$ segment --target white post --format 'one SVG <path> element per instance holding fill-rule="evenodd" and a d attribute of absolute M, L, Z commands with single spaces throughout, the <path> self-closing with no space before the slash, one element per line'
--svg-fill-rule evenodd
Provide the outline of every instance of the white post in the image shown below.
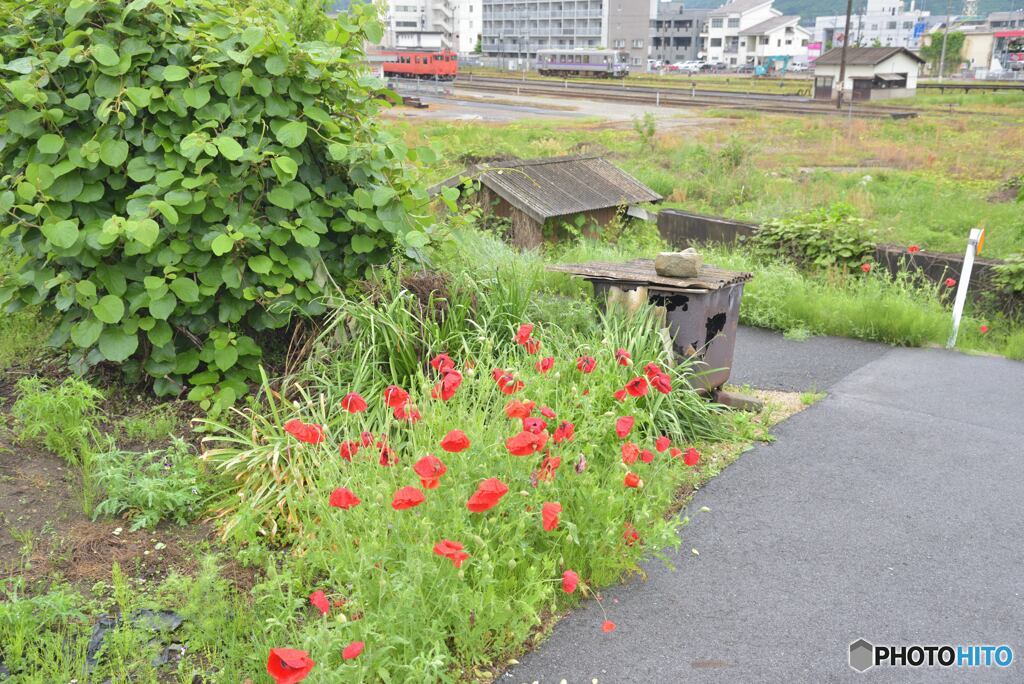
<path fill-rule="evenodd" d="M 953 308 L 952 331 L 946 346 L 948 348 L 953 348 L 956 343 L 958 332 L 965 303 L 977 247 L 982 234 L 982 229 L 971 229 L 962 269 L 958 283 Z"/>

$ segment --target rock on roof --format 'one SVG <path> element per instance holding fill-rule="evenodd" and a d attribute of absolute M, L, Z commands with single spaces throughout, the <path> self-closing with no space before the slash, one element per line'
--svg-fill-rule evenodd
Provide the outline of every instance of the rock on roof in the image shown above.
<path fill-rule="evenodd" d="M 903 53 L 920 63 L 925 63 L 923 59 L 911 51 L 901 47 L 871 47 L 867 48 L 850 46 L 846 51 L 846 65 L 862 65 L 875 66 L 899 54 Z M 842 48 L 834 48 L 814 60 L 814 65 L 840 65 Z"/>
<path fill-rule="evenodd" d="M 791 16 L 777 16 L 740 31 L 739 35 L 744 36 L 752 36 L 761 35 L 790 24 L 796 25 L 799 21 L 801 17 L 789 15 Z"/>
<path fill-rule="evenodd" d="M 457 186 L 467 177 L 481 183 L 510 204 L 540 222 L 552 217 L 571 215 L 594 210 L 662 200 L 660 195 L 600 156 L 568 156 L 531 160 L 515 160 L 474 165 L 430 189 L 432 195 L 444 186 Z"/>

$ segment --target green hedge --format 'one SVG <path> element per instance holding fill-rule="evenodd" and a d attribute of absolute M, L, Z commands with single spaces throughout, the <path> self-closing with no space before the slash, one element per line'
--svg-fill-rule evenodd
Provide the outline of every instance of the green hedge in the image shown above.
<path fill-rule="evenodd" d="M 373 7 L 359 5 L 328 28 L 322 41 L 302 43 L 290 32 L 286 15 L 206 0 L 45 0 L 9 15 L 0 33 L 0 207 L 5 219 L 1 234 L 21 260 L 19 272 L 0 287 L 0 300 L 13 309 L 40 304 L 59 315 L 54 344 L 72 343 L 83 367 L 107 360 L 153 377 L 158 394 L 188 394 L 208 408 L 233 402 L 254 376 L 262 354 L 255 337 L 261 331 L 286 327 L 295 312 L 316 315 L 327 287 L 363 276 L 368 266 L 386 261 L 396 250 L 411 254 L 429 242 L 425 193 L 415 189 L 406 164 L 431 160 L 430 150 L 415 152 L 377 128 L 374 117 L 382 103 L 382 85 L 361 68 L 363 42 L 379 40 L 382 30 Z"/>

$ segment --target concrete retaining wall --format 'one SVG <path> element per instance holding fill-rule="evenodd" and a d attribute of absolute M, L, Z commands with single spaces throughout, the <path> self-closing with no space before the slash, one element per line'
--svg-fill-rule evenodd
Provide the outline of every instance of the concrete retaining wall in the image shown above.
<path fill-rule="evenodd" d="M 657 225 L 661 235 L 672 247 L 681 249 L 703 243 L 734 245 L 743 238 L 753 236 L 758 228 L 757 224 L 688 212 L 676 209 L 664 209 L 658 213 Z M 877 245 L 875 255 L 876 264 L 894 275 L 898 272 L 907 270 L 919 272 L 932 282 L 941 283 L 950 276 L 959 281 L 963 263 L 963 255 L 936 253 L 923 251 L 911 256 L 903 245 Z M 994 267 L 1003 261 L 996 259 L 979 258 L 975 262 L 972 272 L 972 297 L 993 290 Z M 1010 302 L 999 302 L 1004 306 Z"/>

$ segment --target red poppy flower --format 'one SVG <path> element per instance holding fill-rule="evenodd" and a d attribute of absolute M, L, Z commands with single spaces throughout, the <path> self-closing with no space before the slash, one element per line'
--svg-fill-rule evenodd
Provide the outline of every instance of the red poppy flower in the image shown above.
<path fill-rule="evenodd" d="M 423 418 L 416 407 L 410 404 L 408 404 L 394 409 L 393 414 L 395 419 L 407 421 L 411 425 L 413 425 Z"/>
<path fill-rule="evenodd" d="M 499 368 L 495 368 L 497 369 L 493 369 L 491 374 L 493 379 L 497 382 L 500 382 L 500 380 L 506 373 L 505 371 Z"/>
<path fill-rule="evenodd" d="M 341 408 L 345 411 L 351 413 L 359 413 L 365 411 L 368 405 L 361 395 L 355 392 L 351 392 L 346 394 L 341 401 Z"/>
<path fill-rule="evenodd" d="M 653 377 L 663 373 L 658 365 L 652 362 L 645 365 L 644 370 L 644 374 L 649 380 L 653 380 Z"/>
<path fill-rule="evenodd" d="M 671 441 L 668 437 L 664 436 L 660 436 L 655 442 L 655 446 L 658 452 L 663 452 L 671 446 Z"/>
<path fill-rule="evenodd" d="M 523 419 L 523 429 L 534 434 L 538 434 L 547 428 L 547 422 L 540 418 L 533 417 Z"/>
<path fill-rule="evenodd" d="M 632 524 L 628 522 L 624 524 L 624 533 L 623 537 L 627 545 L 631 546 L 640 539 L 638 532 Z"/>
<path fill-rule="evenodd" d="M 624 439 L 628 436 L 634 425 L 635 421 L 634 417 L 630 416 L 625 416 L 617 419 L 615 425 L 615 429 L 616 433 L 620 439 Z"/>
<path fill-rule="evenodd" d="M 979 329 L 982 334 L 987 334 L 989 331 L 989 326 L 985 325 L 981 325 Z"/>
<path fill-rule="evenodd" d="M 634 474 L 636 473 L 628 472 L 624 479 L 624 486 L 631 488 L 635 488 L 639 487 L 641 481 L 638 475 Z"/>
<path fill-rule="evenodd" d="M 655 388 L 655 389 L 664 394 L 670 393 L 672 389 L 671 378 L 666 374 L 660 373 L 651 379 L 651 383 Z"/>
<path fill-rule="evenodd" d="M 565 593 L 570 594 L 576 590 L 578 584 L 579 578 L 577 573 L 571 570 L 566 570 L 562 576 L 562 588 Z"/>
<path fill-rule="evenodd" d="M 393 496 L 392 507 L 396 510 L 404 510 L 418 506 L 425 501 L 425 497 L 421 490 L 415 487 L 407 486 L 398 490 Z"/>
<path fill-rule="evenodd" d="M 562 508 L 561 504 L 556 502 L 547 502 L 542 505 L 542 515 L 543 529 L 548 532 L 552 531 L 558 526 L 560 515 Z"/>
<path fill-rule="evenodd" d="M 449 357 L 447 353 L 440 353 L 430 361 L 430 365 L 437 371 L 443 373 L 455 367 L 454 361 Z"/>
<path fill-rule="evenodd" d="M 596 361 L 593 357 L 587 356 L 582 356 L 577 359 L 577 366 L 578 370 L 585 374 L 591 373 L 596 367 Z"/>
<path fill-rule="evenodd" d="M 329 506 L 336 507 L 347 510 L 359 504 L 361 500 L 348 488 L 341 487 L 334 490 L 329 497 Z"/>
<path fill-rule="evenodd" d="M 505 406 L 504 410 L 508 418 L 517 419 L 525 419 L 531 415 L 535 404 L 533 401 L 521 401 L 513 399 Z"/>
<path fill-rule="evenodd" d="M 613 395 L 616 400 L 620 402 L 624 401 L 628 395 L 627 391 L 625 389 L 621 389 L 613 393 Z"/>
<path fill-rule="evenodd" d="M 554 432 L 553 439 L 555 443 L 560 443 L 564 441 L 572 441 L 574 438 L 574 424 L 568 421 L 563 421 Z"/>
<path fill-rule="evenodd" d="M 639 454 L 639 447 L 635 444 L 631 442 L 626 442 L 622 444 L 621 449 L 622 460 L 624 464 L 630 465 L 636 461 Z"/>
<path fill-rule="evenodd" d="M 546 443 L 549 435 L 546 431 L 535 433 L 524 430 L 516 435 L 506 440 L 505 445 L 510 454 L 517 456 L 528 456 L 540 451 Z"/>
<path fill-rule="evenodd" d="M 480 483 L 477 489 L 467 502 L 467 508 L 473 512 L 483 512 L 494 507 L 508 491 L 508 487 L 499 479 L 495 478 L 489 478 Z"/>
<path fill-rule="evenodd" d="M 420 477 L 421 484 L 424 489 L 436 489 L 439 485 L 440 478 L 446 471 L 446 466 L 438 459 L 432 455 L 428 454 L 416 462 L 413 467 L 414 472 Z"/>
<path fill-rule="evenodd" d="M 501 392 L 507 395 L 511 395 L 521 390 L 525 387 L 525 383 L 520 380 L 511 379 L 508 382 L 500 383 L 499 388 Z"/>
<path fill-rule="evenodd" d="M 309 598 L 310 603 L 322 613 L 322 615 L 327 615 L 330 609 L 330 603 L 325 594 L 322 590 L 317 590 L 310 595 Z"/>
<path fill-rule="evenodd" d="M 868 273 L 870 272 L 872 267 L 870 263 L 865 263 L 861 264 L 860 268 L 864 273 Z"/>
<path fill-rule="evenodd" d="M 300 650 L 285 648 L 271 648 L 269 654 L 267 665 L 267 672 L 275 680 L 276 684 L 295 684 L 303 680 L 307 677 L 316 663 L 308 657 L 308 653 Z"/>
<path fill-rule="evenodd" d="M 616 629 L 616 624 L 609 620 L 605 620 L 602 624 L 602 632 L 606 633 L 610 633 Z"/>
<path fill-rule="evenodd" d="M 536 369 L 541 373 L 544 374 L 550 371 L 553 367 L 554 361 L 554 357 L 546 357 L 539 360 L 535 365 Z"/>
<path fill-rule="evenodd" d="M 957 284 L 957 280 L 951 277 L 949 277 L 944 280 L 944 284 L 947 288 L 951 288 L 955 286 Z"/>
<path fill-rule="evenodd" d="M 654 453 L 649 450 L 645 449 L 640 452 L 640 459 L 642 463 L 647 464 L 651 463 L 654 458 Z"/>
<path fill-rule="evenodd" d="M 385 389 L 384 394 L 385 403 L 391 408 L 398 408 L 404 406 L 410 397 L 406 391 L 394 385 L 390 385 Z"/>
<path fill-rule="evenodd" d="M 353 456 L 355 456 L 358 452 L 360 447 L 360 443 L 356 441 L 348 441 L 340 443 L 339 447 L 339 452 L 341 457 L 347 461 L 351 462 Z"/>
<path fill-rule="evenodd" d="M 462 544 L 458 542 L 450 540 L 443 540 L 434 545 L 434 553 L 440 556 L 450 559 L 456 568 L 460 568 L 462 563 L 469 558 L 469 554 L 465 552 Z"/>
<path fill-rule="evenodd" d="M 363 446 L 366 447 L 370 446 L 374 440 L 374 436 L 369 432 L 365 431 L 360 434 L 360 439 Z"/>
<path fill-rule="evenodd" d="M 463 380 L 462 374 L 458 371 L 454 369 L 447 369 L 444 373 L 440 382 L 435 385 L 432 392 L 432 398 L 439 398 L 445 401 L 450 400 L 460 386 Z"/>
<path fill-rule="evenodd" d="M 297 419 L 293 419 L 286 422 L 284 426 L 285 431 L 301 442 L 311 444 L 317 444 L 322 443 L 325 439 L 325 435 L 323 426 L 316 424 L 308 424 Z"/>
<path fill-rule="evenodd" d="M 525 323 L 520 325 L 516 334 L 515 337 L 516 342 L 521 345 L 525 345 L 531 338 L 532 332 L 534 328 L 534 325 L 529 323 Z"/>
<path fill-rule="evenodd" d="M 623 348 L 618 348 L 615 353 L 615 357 L 618 365 L 622 366 L 626 366 L 630 365 L 631 361 L 631 355 L 627 350 Z"/>
<path fill-rule="evenodd" d="M 356 642 L 352 642 L 343 650 L 342 654 L 343 660 L 350 660 L 359 656 L 364 649 L 366 642 L 358 641 Z"/>
<path fill-rule="evenodd" d="M 683 460 L 687 466 L 695 466 L 698 462 L 700 458 L 700 453 L 696 449 L 691 447 L 685 452 Z"/>
<path fill-rule="evenodd" d="M 539 411 L 542 415 L 549 419 L 556 419 L 556 413 L 550 408 L 546 406 L 542 406 Z"/>
<path fill-rule="evenodd" d="M 915 254 L 919 252 L 921 248 L 917 245 L 916 244 L 914 245 L 910 245 L 907 247 L 907 251 L 911 254 Z"/>
<path fill-rule="evenodd" d="M 538 353 L 541 345 L 541 341 L 534 339 L 530 339 L 523 345 L 527 353 L 531 355 Z"/>
<path fill-rule="evenodd" d="M 670 453 L 671 457 L 674 458 L 679 458 L 682 454 L 683 452 L 679 449 L 675 447 L 672 447 Z"/>
<path fill-rule="evenodd" d="M 382 466 L 389 467 L 395 465 L 398 459 L 397 454 L 390 446 L 383 442 L 378 442 L 377 445 L 379 449 L 379 464 Z"/>
<path fill-rule="evenodd" d="M 561 462 L 560 458 L 556 456 L 548 456 L 543 459 L 540 469 L 536 474 L 537 481 L 551 481 L 554 479 L 555 473 Z"/>
<path fill-rule="evenodd" d="M 469 448 L 471 442 L 466 435 L 460 430 L 455 429 L 447 433 L 440 443 L 440 447 L 447 452 L 452 453 L 458 453 Z"/>
<path fill-rule="evenodd" d="M 641 376 L 637 376 L 628 382 L 625 388 L 629 395 L 635 397 L 645 396 L 648 392 L 648 384 L 647 379 Z"/>

